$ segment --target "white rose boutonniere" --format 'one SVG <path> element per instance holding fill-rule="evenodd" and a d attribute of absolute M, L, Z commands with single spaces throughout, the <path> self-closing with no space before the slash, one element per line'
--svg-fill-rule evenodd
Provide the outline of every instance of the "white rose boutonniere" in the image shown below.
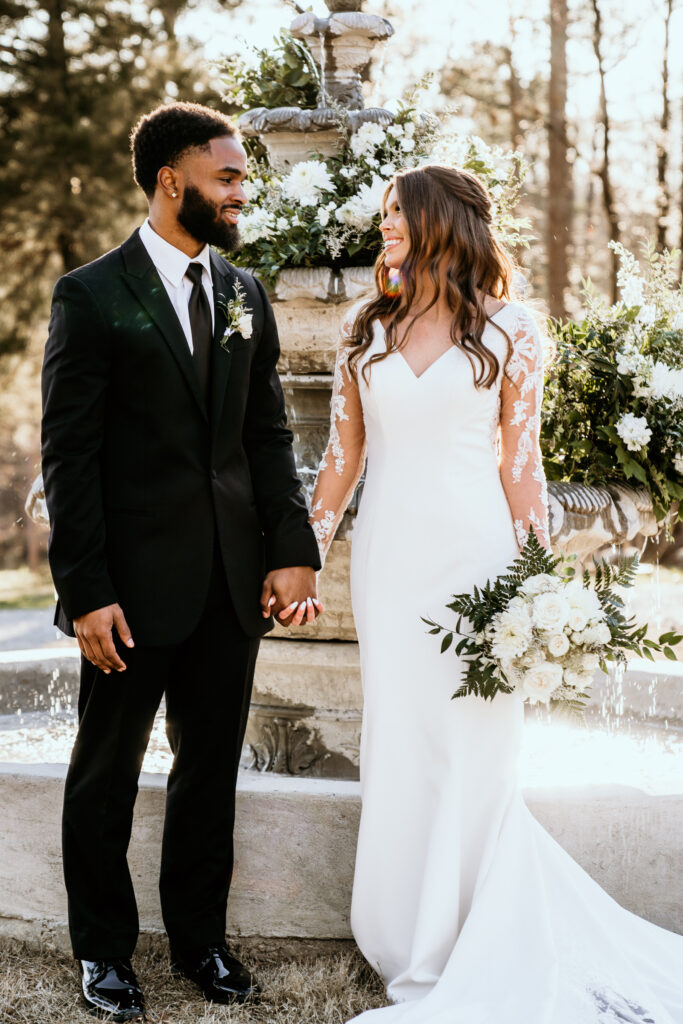
<path fill-rule="evenodd" d="M 235 281 L 234 297 L 226 302 L 224 296 L 220 295 L 218 304 L 225 314 L 227 325 L 220 342 L 221 346 L 227 350 L 229 341 L 233 334 L 238 333 L 246 340 L 251 339 L 253 332 L 253 311 L 246 304 L 246 292 L 240 281 Z"/>

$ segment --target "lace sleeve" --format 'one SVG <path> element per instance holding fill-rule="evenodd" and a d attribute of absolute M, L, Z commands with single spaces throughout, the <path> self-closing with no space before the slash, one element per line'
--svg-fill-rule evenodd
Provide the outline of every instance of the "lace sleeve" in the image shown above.
<path fill-rule="evenodd" d="M 365 430 L 361 400 L 357 382 L 348 365 L 349 350 L 340 345 L 336 359 L 331 406 L 331 422 L 328 444 L 320 463 L 313 496 L 310 521 L 317 539 L 322 563 L 363 471 L 365 460 Z M 342 342 L 350 326 L 347 320 L 342 327 Z"/>
<path fill-rule="evenodd" d="M 500 442 L 500 476 L 512 515 L 516 536 L 521 550 L 532 524 L 540 542 L 549 549 L 548 504 L 547 489 L 539 442 L 541 406 L 543 389 L 543 350 L 540 332 L 532 315 L 527 313 L 519 319 L 510 335 L 512 350 L 501 385 Z"/>

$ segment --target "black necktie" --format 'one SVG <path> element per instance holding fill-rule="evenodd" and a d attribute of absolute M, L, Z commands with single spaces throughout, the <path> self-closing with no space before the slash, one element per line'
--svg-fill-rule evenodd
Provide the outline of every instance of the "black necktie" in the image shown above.
<path fill-rule="evenodd" d="M 212 322 L 210 306 L 202 281 L 203 264 L 199 263 L 190 263 L 185 274 L 193 285 L 188 304 L 189 315 L 193 344 L 193 358 L 199 381 L 202 394 L 206 401 L 208 386 L 212 333 Z"/>

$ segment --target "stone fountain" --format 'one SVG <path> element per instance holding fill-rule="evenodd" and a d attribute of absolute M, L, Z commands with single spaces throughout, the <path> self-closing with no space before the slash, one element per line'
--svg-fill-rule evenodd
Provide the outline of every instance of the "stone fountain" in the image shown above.
<path fill-rule="evenodd" d="M 316 623 L 294 633 L 277 626 L 261 646 L 247 736 L 245 763 L 258 771 L 348 779 L 357 777 L 362 699 L 358 653 L 349 592 L 350 538 L 362 485 L 361 481 L 329 552 L 318 586 L 327 613 Z M 360 12 L 360 0 L 329 0 L 330 15 L 322 19 L 309 12 L 298 15 L 289 27 L 293 35 L 307 42 L 320 71 L 321 106 L 311 111 L 292 107 L 251 109 L 240 118 L 239 127 L 246 137 L 258 136 L 266 146 L 271 163 L 281 171 L 316 154 L 333 155 L 341 150 L 344 118 L 354 130 L 367 120 L 386 125 L 394 121 L 392 112 L 379 108 L 364 108 L 360 76 L 376 45 L 394 33 L 387 19 Z M 271 293 L 283 351 L 279 367 L 287 403 L 299 473 L 307 493 L 311 495 L 320 458 L 327 441 L 333 369 L 340 324 L 351 305 L 373 287 L 372 267 L 342 268 L 317 267 L 282 269 Z M 659 532 L 648 492 L 611 482 L 599 487 L 553 482 L 549 486 L 551 537 L 554 550 L 586 559 L 598 548 Z M 39 479 L 28 498 L 27 511 L 36 522 L 47 522 Z"/>
<path fill-rule="evenodd" d="M 232 932 L 245 935 L 348 937 L 348 910 L 359 806 L 358 767 L 362 698 L 358 653 L 348 585 L 350 544 L 362 482 L 332 545 L 319 584 L 327 610 L 320 622 L 292 634 L 278 626 L 261 644 L 243 764 L 238 787 L 237 859 L 229 910 Z M 565 789 L 557 786 L 529 793 L 531 810 L 580 863 L 623 904 L 667 927 L 682 928 L 680 879 L 675 877 L 675 834 L 671 821 L 683 821 L 683 801 L 678 789 L 655 796 L 601 786 Z M 271 293 L 282 346 L 280 367 L 300 475 L 309 496 L 327 435 L 335 351 L 340 325 L 350 305 L 373 288 L 372 268 L 284 268 Z M 239 122 L 245 136 L 259 135 L 275 167 L 283 169 L 315 154 L 339 153 L 343 118 L 355 129 L 367 119 L 385 125 L 394 119 L 389 110 L 364 109 L 360 75 L 375 45 L 394 32 L 387 20 L 361 13 L 355 0 L 329 0 L 330 17 L 301 14 L 292 22 L 292 34 L 307 41 L 320 70 L 321 100 L 317 110 L 290 108 L 249 110 Z M 59 862 L 58 815 L 65 765 L 0 766 L 0 784 L 9 854 L 0 860 L 0 932 L 64 940 L 66 913 Z M 647 491 L 609 482 L 600 487 L 551 482 L 549 486 L 551 538 L 554 550 L 586 559 L 600 547 L 656 534 L 659 529 Z M 142 778 L 131 854 L 144 931 L 161 930 L 155 877 L 166 777 L 148 774 Z M 45 694 L 56 687 L 68 706 L 76 702 L 78 651 L 33 652 L 32 673 L 46 675 Z M 635 718 L 651 717 L 655 706 L 649 667 L 639 669 L 623 692 Z M 17 695 L 5 708 L 42 706 L 38 687 L 22 660 L 5 668 Z M 665 723 L 683 721 L 679 679 L 663 675 L 657 690 L 656 713 Z M 26 511 L 37 523 L 48 523 L 40 477 L 30 492 Z M 606 699 L 607 681 L 596 679 L 594 704 Z M 641 865 L 633 865 L 632 849 L 642 850 Z M 610 836 L 609 857 L 599 844 Z"/>

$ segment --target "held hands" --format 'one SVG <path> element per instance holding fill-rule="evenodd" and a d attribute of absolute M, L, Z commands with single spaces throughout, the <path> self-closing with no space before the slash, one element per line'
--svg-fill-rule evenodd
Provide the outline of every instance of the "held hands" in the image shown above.
<path fill-rule="evenodd" d="M 115 627 L 123 643 L 130 648 L 135 645 L 120 605 L 112 604 L 85 614 L 73 620 L 74 629 L 79 646 L 84 657 L 107 675 L 113 669 L 120 672 L 126 671 L 126 665 L 116 652 L 113 637 L 113 628 Z"/>
<path fill-rule="evenodd" d="M 273 614 L 284 626 L 301 625 L 312 622 L 325 611 L 322 604 L 317 598 L 315 572 L 311 567 L 305 566 L 285 568 L 271 571 L 265 578 L 260 601 L 263 618 Z"/>

